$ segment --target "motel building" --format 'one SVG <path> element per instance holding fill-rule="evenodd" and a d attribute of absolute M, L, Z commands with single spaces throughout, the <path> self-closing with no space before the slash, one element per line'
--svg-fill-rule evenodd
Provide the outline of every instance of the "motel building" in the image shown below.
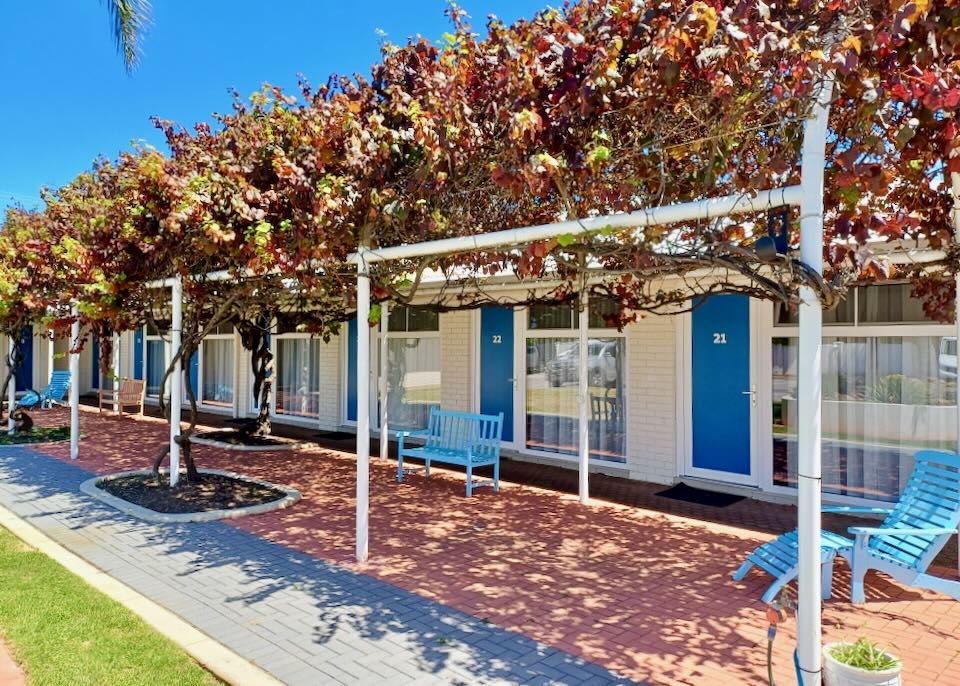
<path fill-rule="evenodd" d="M 646 315 L 618 332 L 603 319 L 615 303 L 591 299 L 588 339 L 590 471 L 659 484 L 687 483 L 710 489 L 791 503 L 796 498 L 798 322 L 790 308 L 740 295 L 716 295 L 686 314 Z M 895 501 L 911 472 L 913 452 L 927 448 L 953 449 L 957 442 L 957 326 L 929 320 L 908 284 L 895 282 L 851 288 L 839 308 L 823 313 L 823 489 L 826 500 L 864 505 Z M 545 304 L 528 307 L 491 306 L 441 313 L 414 306 L 391 306 L 387 321 L 389 431 L 425 427 L 431 407 L 504 415 L 503 454 L 507 458 L 577 469 L 578 405 L 578 318 L 575 304 Z M 296 321 L 279 320 L 271 337 L 275 369 L 273 422 L 327 430 L 349 431 L 356 426 L 357 321 L 349 321 L 329 343 L 297 331 Z M 257 413 L 249 358 L 232 326 L 223 326 L 206 339 L 187 371 L 201 410 L 236 418 Z M 120 376 L 146 380 L 147 403 L 157 403 L 160 381 L 171 352 L 167 330 L 146 327 L 122 334 L 115 358 Z M 33 331 L 17 381 L 18 390 L 45 388 L 51 369 L 68 369 L 68 344 Z M 81 356 L 80 393 L 91 394 L 110 379 L 99 367 L 97 344 L 88 341 Z M 370 417 L 374 435 L 379 427 L 379 326 L 372 329 Z"/>

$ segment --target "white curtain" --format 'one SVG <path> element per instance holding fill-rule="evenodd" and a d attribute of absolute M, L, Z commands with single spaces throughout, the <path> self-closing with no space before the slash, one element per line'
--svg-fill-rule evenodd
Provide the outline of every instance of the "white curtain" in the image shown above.
<path fill-rule="evenodd" d="M 279 338 L 277 342 L 278 357 L 277 364 L 278 373 L 276 397 L 276 413 L 280 414 L 313 417 L 319 416 L 320 376 L 319 364 L 320 340 L 305 338 Z"/>
<path fill-rule="evenodd" d="M 233 380 L 234 360 L 234 340 L 230 339 L 208 339 L 203 342 L 203 377 L 202 398 L 204 403 L 223 405 L 232 405 L 234 396 Z"/>
<path fill-rule="evenodd" d="M 957 415 L 956 357 L 942 354 L 942 342 L 952 340 L 926 336 L 904 337 L 877 337 L 823 338 L 823 488 L 825 492 L 886 501 L 897 500 L 913 466 L 912 454 L 926 448 L 953 450 L 957 439 Z M 797 373 L 797 338 L 777 338 L 773 340 L 774 484 L 796 487 Z"/>
<path fill-rule="evenodd" d="M 441 400 L 440 341 L 439 337 L 407 338 L 391 337 L 388 341 L 388 358 L 387 371 L 389 383 L 388 408 L 390 427 L 398 429 L 417 429 L 426 427 L 431 407 L 439 407 Z"/>
<path fill-rule="evenodd" d="M 166 366 L 165 353 L 165 345 L 163 340 L 148 340 L 146 346 L 147 368 L 147 375 L 146 394 L 152 396 L 157 396 Z"/>

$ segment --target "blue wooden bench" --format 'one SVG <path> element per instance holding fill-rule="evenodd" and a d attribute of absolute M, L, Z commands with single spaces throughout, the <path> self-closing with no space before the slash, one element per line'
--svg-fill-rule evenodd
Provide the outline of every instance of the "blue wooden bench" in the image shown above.
<path fill-rule="evenodd" d="M 471 498 L 474 487 L 492 485 L 495 492 L 499 491 L 500 456 L 503 414 L 497 416 L 447 411 L 431 408 L 427 429 L 417 431 L 398 431 L 398 454 L 397 481 L 402 482 L 404 475 L 418 470 L 404 468 L 404 457 L 411 457 L 425 460 L 425 476 L 429 478 L 431 461 L 466 467 L 466 496 Z M 494 470 L 492 481 L 473 481 L 473 468 L 493 464 Z M 410 438 L 422 439 L 423 444 L 411 446 L 405 442 Z"/>
<path fill-rule="evenodd" d="M 930 450 L 916 453 L 914 471 L 894 508 L 826 507 L 823 512 L 850 514 L 886 514 L 879 527 L 851 527 L 848 532 L 856 538 L 850 539 L 828 531 L 823 532 L 821 542 L 824 596 L 829 599 L 830 591 L 829 577 L 834 555 L 839 554 L 849 562 L 852 576 L 851 593 L 853 603 L 863 603 L 865 599 L 863 584 L 864 576 L 869 569 L 876 569 L 907 585 L 935 590 L 960 601 L 960 582 L 927 574 L 927 569 L 951 536 L 957 534 L 960 523 L 960 455 Z M 734 580 L 741 580 L 752 566 L 758 566 L 774 576 L 774 582 L 763 597 L 764 601 L 772 599 L 778 589 L 797 576 L 797 533 L 792 531 L 762 545 L 752 553 L 734 575 Z"/>

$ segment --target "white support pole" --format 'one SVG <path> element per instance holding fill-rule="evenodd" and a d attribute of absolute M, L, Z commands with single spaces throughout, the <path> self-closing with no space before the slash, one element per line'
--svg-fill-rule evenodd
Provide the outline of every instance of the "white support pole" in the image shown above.
<path fill-rule="evenodd" d="M 15 430 L 15 421 L 13 415 L 16 402 L 16 382 L 15 375 L 10 378 L 8 389 L 8 395 L 7 399 L 8 405 L 8 421 L 7 432 L 12 435 Z M 7 366 L 9 367 L 14 356 L 14 352 L 17 344 L 17 340 L 15 336 L 10 336 L 8 342 L 8 349 Z"/>
<path fill-rule="evenodd" d="M 70 438 L 71 436 L 70 453 L 71 459 L 77 459 L 79 452 L 79 440 L 80 436 L 79 421 L 79 395 L 80 385 L 79 381 L 80 365 L 80 355 L 79 351 L 80 341 L 80 332 L 79 309 L 75 304 L 72 310 L 73 321 L 71 325 L 69 357 L 69 368 L 70 376 L 69 397 L 71 424 Z"/>
<path fill-rule="evenodd" d="M 120 365 L 121 353 L 120 349 L 121 343 L 121 336 L 117 333 L 113 333 L 112 342 L 111 372 L 113 377 L 111 387 L 115 393 L 113 395 L 114 399 L 113 412 L 119 413 L 119 396 L 118 394 L 120 382 Z"/>
<path fill-rule="evenodd" d="M 369 461 L 370 429 L 369 420 L 370 398 L 369 392 L 370 334 L 369 318 L 370 310 L 370 281 L 364 256 L 365 251 L 361 249 L 361 258 L 357 265 L 358 272 L 357 281 L 357 408 L 357 447 L 356 502 L 356 558 L 358 562 L 366 562 L 368 555 L 368 537 Z"/>
<path fill-rule="evenodd" d="M 957 417 L 958 437 L 957 452 L 960 453 L 960 270 L 955 276 L 955 334 L 956 338 L 955 347 L 955 360 L 957 376 L 955 381 L 957 389 Z M 956 241 L 960 242 L 960 173 L 951 172 L 950 176 L 953 200 L 952 215 Z M 960 574 L 960 545 L 958 545 L 958 552 L 957 569 Z M 952 152 L 960 154 L 960 149 Z M 960 543 L 960 534 L 958 534 L 958 543 Z"/>
<path fill-rule="evenodd" d="M 579 295 L 579 325 L 578 334 L 579 386 L 578 397 L 579 419 L 578 423 L 579 435 L 578 441 L 579 463 L 579 499 L 582 504 L 587 504 L 589 500 L 589 419 L 590 415 L 589 362 L 588 358 L 589 348 L 588 336 L 589 322 L 589 312 L 588 295 L 584 284 Z"/>
<path fill-rule="evenodd" d="M 171 377 L 169 398 L 170 408 L 170 465 L 169 484 L 172 488 L 177 485 L 179 477 L 180 457 L 180 447 L 177 442 L 181 429 L 181 418 L 183 365 L 181 357 L 177 357 Z M 171 309 L 172 313 L 171 336 L 171 344 L 172 354 L 176 355 L 180 350 L 182 339 L 182 318 L 183 290 L 182 279 L 178 277 L 174 282 L 171 288 Z"/>
<path fill-rule="evenodd" d="M 47 355 L 47 380 L 51 377 L 54 370 L 55 362 L 55 333 L 53 329 L 48 329 L 47 338 L 48 336 Z"/>
<path fill-rule="evenodd" d="M 805 286 L 800 289 L 798 387 L 798 505 L 799 559 L 797 624 L 799 665 L 803 686 L 818 686 L 821 682 L 821 642 L 822 638 L 820 542 L 821 538 L 821 417 L 822 381 L 821 360 L 822 338 L 822 305 L 812 288 Z M 827 76 L 819 86 L 813 113 L 805 124 L 802 151 L 800 221 L 800 260 L 820 275 L 823 269 L 823 185 L 828 118 L 833 85 L 832 76 Z"/>
<path fill-rule="evenodd" d="M 379 391 L 380 425 L 380 460 L 386 462 L 389 457 L 389 435 L 388 396 L 389 392 L 388 371 L 388 334 L 389 326 L 388 322 L 389 312 L 388 302 L 384 301 L 381 305 L 381 312 L 379 328 L 380 334 Z"/>

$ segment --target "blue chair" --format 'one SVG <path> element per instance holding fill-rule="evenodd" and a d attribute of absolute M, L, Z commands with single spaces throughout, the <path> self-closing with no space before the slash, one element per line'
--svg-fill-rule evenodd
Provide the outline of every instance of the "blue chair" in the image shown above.
<path fill-rule="evenodd" d="M 884 521 L 877 527 L 850 527 L 853 540 L 825 530 L 821 540 L 824 598 L 829 599 L 832 562 L 837 553 L 850 563 L 852 578 L 851 594 L 853 603 L 862 604 L 865 599 L 863 580 L 868 569 L 876 569 L 909 586 L 934 590 L 960 601 L 960 582 L 927 574 L 927 569 L 960 525 L 960 458 L 957 454 L 937 451 L 921 451 L 916 454 L 914 470 L 898 502 L 892 509 L 855 507 L 825 507 L 824 512 L 850 514 L 886 514 Z M 734 574 L 734 581 L 743 579 L 751 567 L 757 566 L 774 576 L 774 581 L 762 598 L 768 603 L 779 589 L 797 576 L 797 532 L 792 531 L 758 547 Z"/>
<path fill-rule="evenodd" d="M 71 376 L 69 371 L 53 371 L 47 388 L 39 393 L 33 390 L 27 391 L 17 403 L 18 407 L 29 409 L 49 409 L 55 404 L 63 403 L 65 396 L 69 389 Z"/>

